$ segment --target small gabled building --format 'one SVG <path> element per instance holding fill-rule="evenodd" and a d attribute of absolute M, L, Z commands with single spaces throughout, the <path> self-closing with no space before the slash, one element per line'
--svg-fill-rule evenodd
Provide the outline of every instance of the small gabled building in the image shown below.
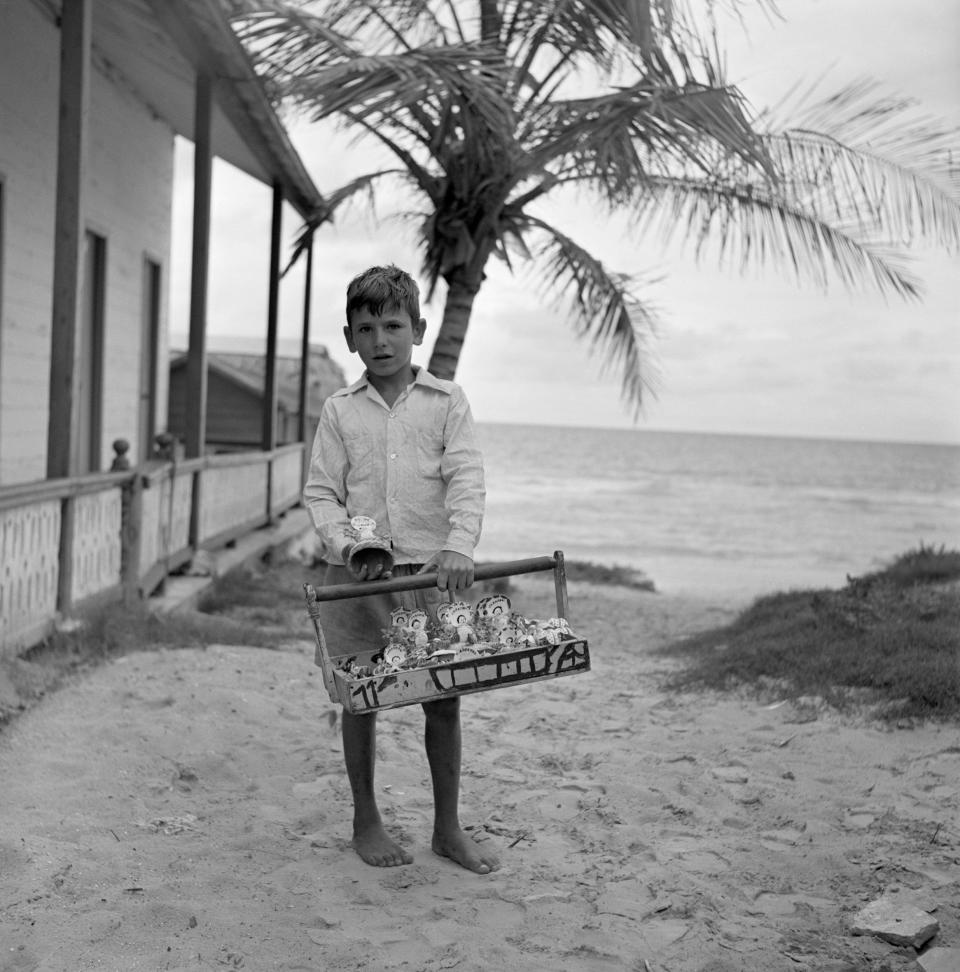
<path fill-rule="evenodd" d="M 211 453 L 253 449 L 259 447 L 262 430 L 265 384 L 265 358 L 261 355 L 220 352 L 210 352 L 207 357 L 207 405 L 205 437 L 207 451 Z M 300 391 L 301 359 L 278 355 L 276 362 L 277 398 L 277 446 L 300 442 Z M 344 372 L 330 357 L 325 346 L 315 345 L 310 349 L 307 388 L 305 426 L 310 439 L 314 433 L 324 401 L 334 392 L 346 384 Z M 183 439 L 187 424 L 186 406 L 187 354 L 181 353 L 171 359 L 168 431 L 179 440 Z"/>

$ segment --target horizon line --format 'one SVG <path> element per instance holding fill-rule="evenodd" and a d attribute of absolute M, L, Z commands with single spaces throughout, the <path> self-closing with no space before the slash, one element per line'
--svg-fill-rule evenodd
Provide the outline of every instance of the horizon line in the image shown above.
<path fill-rule="evenodd" d="M 716 436 L 738 438 L 784 439 L 836 443 L 855 443 L 873 445 L 914 446 L 960 448 L 960 441 L 945 441 L 906 439 L 884 439 L 834 435 L 827 436 L 810 433 L 779 433 L 724 430 L 684 429 L 653 427 L 637 427 L 588 424 L 573 425 L 562 423 L 484 419 L 475 419 L 478 425 L 500 425 L 520 427 L 565 429 L 572 431 L 600 431 L 699 436 Z"/>

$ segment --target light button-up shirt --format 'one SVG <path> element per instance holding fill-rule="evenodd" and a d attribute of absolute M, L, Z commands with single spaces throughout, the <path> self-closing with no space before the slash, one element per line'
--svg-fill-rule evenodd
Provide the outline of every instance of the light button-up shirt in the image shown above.
<path fill-rule="evenodd" d="M 342 564 L 342 548 L 353 540 L 348 520 L 357 515 L 372 516 L 377 522 L 377 534 L 391 536 L 395 563 L 423 563 L 443 548 L 473 557 L 482 524 L 485 494 L 481 454 L 476 446 L 472 416 L 463 390 L 453 382 L 441 380 L 419 367 L 413 382 L 389 408 L 365 375 L 349 387 L 335 392 L 324 404 L 312 449 L 310 470 L 303 497 L 329 563 Z"/>

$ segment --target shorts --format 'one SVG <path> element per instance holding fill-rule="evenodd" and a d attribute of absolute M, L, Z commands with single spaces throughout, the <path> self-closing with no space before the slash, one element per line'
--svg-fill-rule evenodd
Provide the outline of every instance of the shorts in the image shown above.
<path fill-rule="evenodd" d="M 435 619 L 437 606 L 449 599 L 449 594 L 433 586 L 419 590 L 387 593 L 319 602 L 320 619 L 328 652 L 331 658 L 348 657 L 364 652 L 377 652 L 385 646 L 384 630 L 390 628 L 390 613 L 399 606 L 409 610 L 420 608 L 425 611 L 431 619 Z M 327 565 L 323 580 L 324 586 L 357 582 L 343 565 Z M 417 573 L 422 568 L 420 564 L 394 565 L 392 572 L 392 578 L 406 577 Z M 315 658 L 316 665 L 321 665 L 320 648 L 318 643 Z"/>

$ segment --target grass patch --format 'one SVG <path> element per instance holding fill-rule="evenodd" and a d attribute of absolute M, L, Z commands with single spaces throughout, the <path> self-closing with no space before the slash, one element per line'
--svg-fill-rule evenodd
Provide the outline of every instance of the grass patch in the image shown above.
<path fill-rule="evenodd" d="M 198 605 L 199 610 L 211 614 L 225 614 L 267 626 L 285 625 L 298 627 L 300 634 L 313 632 L 309 625 L 303 588 L 303 583 L 321 584 L 325 567 L 322 563 L 309 567 L 300 561 L 283 555 L 281 551 L 269 551 L 260 560 L 248 565 L 238 567 L 216 579 Z M 297 624 L 301 617 L 306 627 Z M 292 612 L 297 612 L 295 620 Z"/>
<path fill-rule="evenodd" d="M 607 566 L 588 561 L 572 560 L 564 559 L 564 568 L 567 581 L 610 586 L 617 586 L 649 592 L 655 592 L 654 582 L 644 575 L 642 571 L 629 567 L 618 565 Z M 513 577 L 508 576 L 478 583 L 477 591 L 490 591 L 510 595 Z M 544 573 L 537 576 L 548 576 Z"/>
<path fill-rule="evenodd" d="M 685 658 L 690 666 L 668 683 L 675 689 L 746 689 L 761 697 L 817 696 L 841 711 L 866 704 L 888 721 L 905 718 L 951 720 L 960 716 L 960 552 L 922 547 L 899 557 L 883 570 L 849 580 L 841 590 L 809 590 L 775 594 L 759 599 L 729 626 L 706 632 L 664 649 L 662 653 Z"/>
<path fill-rule="evenodd" d="M 569 582 L 583 582 L 609 586 L 617 586 L 650 592 L 655 592 L 654 582 L 644 575 L 642 571 L 619 565 L 606 566 L 587 561 L 565 560 L 565 572 Z"/>

